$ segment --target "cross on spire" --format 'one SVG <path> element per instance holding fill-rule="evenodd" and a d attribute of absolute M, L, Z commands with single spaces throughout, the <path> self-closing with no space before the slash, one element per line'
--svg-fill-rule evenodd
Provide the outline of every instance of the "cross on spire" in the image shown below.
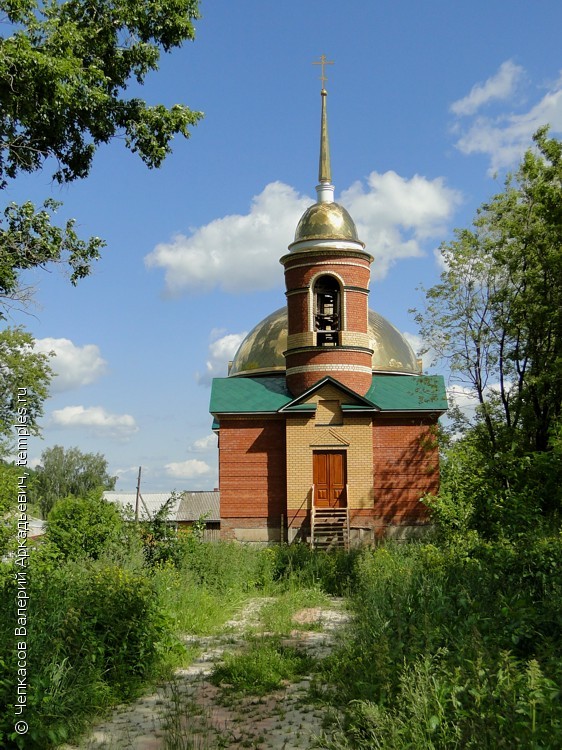
<path fill-rule="evenodd" d="M 325 56 L 326 55 L 322 54 L 319 61 L 315 61 L 311 64 L 322 65 L 320 79 L 322 82 L 322 90 L 326 89 L 325 88 L 324 84 L 327 79 L 324 73 L 324 65 L 331 65 L 335 63 L 332 61 L 328 61 Z"/>

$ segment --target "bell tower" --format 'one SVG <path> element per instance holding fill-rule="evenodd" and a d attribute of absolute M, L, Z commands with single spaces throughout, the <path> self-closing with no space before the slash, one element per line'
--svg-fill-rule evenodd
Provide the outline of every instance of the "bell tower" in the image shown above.
<path fill-rule="evenodd" d="M 287 385 L 293 395 L 298 396 L 326 376 L 330 376 L 362 396 L 368 391 L 372 380 L 372 358 L 368 330 L 368 303 L 371 256 L 365 250 L 365 245 L 359 240 L 354 222 L 346 209 L 334 202 L 334 188 L 332 184 L 327 121 L 327 92 L 323 85 L 321 92 L 321 125 L 319 175 L 317 202 L 307 209 L 298 223 L 294 240 L 280 261 L 284 265 L 288 314 L 288 339 L 285 353 Z"/>

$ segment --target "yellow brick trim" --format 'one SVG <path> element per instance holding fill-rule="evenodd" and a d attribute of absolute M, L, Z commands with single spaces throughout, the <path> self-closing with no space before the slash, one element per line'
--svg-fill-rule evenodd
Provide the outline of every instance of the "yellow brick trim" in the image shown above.
<path fill-rule="evenodd" d="M 336 428 L 337 435 L 348 443 L 348 447 L 338 445 L 333 448 L 346 450 L 347 459 L 348 507 L 355 510 L 372 508 L 374 500 L 373 487 L 373 446 L 371 417 L 353 415 L 344 417 L 344 424 Z M 310 508 L 311 502 L 311 490 L 313 479 L 313 460 L 312 456 L 318 436 L 318 431 L 314 423 L 314 418 L 296 418 L 287 421 L 286 435 L 287 465 L 287 508 L 289 513 Z"/>

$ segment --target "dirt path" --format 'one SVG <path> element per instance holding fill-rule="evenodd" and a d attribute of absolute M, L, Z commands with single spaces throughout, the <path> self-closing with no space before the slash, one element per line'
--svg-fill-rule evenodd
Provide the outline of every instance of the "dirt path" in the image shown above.
<path fill-rule="evenodd" d="M 110 719 L 95 726 L 90 736 L 77 747 L 66 745 L 61 750 L 214 750 L 221 748 L 252 748 L 256 750 L 305 750 L 321 732 L 322 711 L 307 702 L 310 675 L 262 697 L 247 696 L 225 700 L 221 690 L 210 682 L 209 677 L 226 651 L 235 652 L 243 648 L 250 631 L 258 626 L 261 608 L 274 600 L 263 598 L 250 600 L 239 615 L 227 623 L 221 635 L 201 637 L 186 636 L 185 642 L 202 650 L 200 655 L 189 667 L 177 670 L 172 681 L 132 704 L 117 708 Z M 305 651 L 316 659 L 324 658 L 331 651 L 335 631 L 350 619 L 341 599 L 332 598 L 329 606 L 301 610 L 293 617 L 294 629 L 282 643 Z M 314 623 L 316 630 L 304 630 L 310 623 Z"/>

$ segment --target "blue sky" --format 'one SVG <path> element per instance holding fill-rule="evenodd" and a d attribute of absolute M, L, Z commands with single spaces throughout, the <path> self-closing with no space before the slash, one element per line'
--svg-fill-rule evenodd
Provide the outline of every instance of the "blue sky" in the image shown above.
<path fill-rule="evenodd" d="M 105 454 L 119 489 L 134 490 L 139 465 L 143 466 L 143 491 L 209 489 L 217 485 L 217 454 L 208 408 L 210 377 L 226 375 L 226 364 L 244 334 L 270 312 L 284 304 L 283 272 L 278 260 L 286 251 L 301 212 L 315 200 L 320 116 L 320 70 L 311 64 L 323 53 L 336 64 L 327 67 L 328 117 L 336 199 L 347 207 L 374 257 L 370 305 L 418 343 L 410 309 L 423 303 L 418 287 L 436 283 L 440 269 L 434 251 L 458 227 L 469 225 L 479 204 L 502 188 L 507 170 L 514 169 L 537 127 L 549 121 L 554 135 L 562 133 L 562 61 L 559 38 L 562 4 L 557 0 L 533 3 L 473 0 L 470 4 L 440 1 L 302 0 L 202 0 L 196 40 L 162 59 L 160 68 L 137 93 L 152 103 L 184 103 L 206 114 L 188 141 L 178 139 L 163 169 L 150 171 L 118 141 L 98 151 L 89 179 L 61 188 L 52 183 L 48 171 L 19 179 L 4 192 L 5 201 L 53 197 L 64 202 L 59 218 L 75 217 L 82 236 L 101 235 L 108 244 L 92 275 L 73 289 L 60 269 L 32 273 L 26 280 L 36 287 L 36 305 L 25 312 L 12 311 L 10 323 L 26 325 L 42 350 L 55 350 L 55 378 L 43 421 L 43 438 L 30 444 L 30 459 L 37 460 L 44 449 L 56 444 Z"/>

